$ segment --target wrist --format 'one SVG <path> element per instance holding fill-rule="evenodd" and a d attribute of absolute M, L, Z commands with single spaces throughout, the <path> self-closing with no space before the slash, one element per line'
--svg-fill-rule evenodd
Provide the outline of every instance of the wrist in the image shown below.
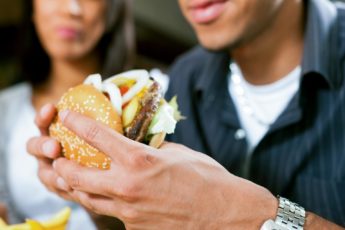
<path fill-rule="evenodd" d="M 213 196 L 212 205 L 216 208 L 208 209 L 206 221 L 207 222 L 199 221 L 199 227 L 204 229 L 224 229 L 226 225 L 233 229 L 239 229 L 258 230 L 267 219 L 274 219 L 278 208 L 278 202 L 275 196 L 267 189 L 252 182 L 239 177 L 235 177 L 230 174 L 218 180 L 218 184 L 212 187 L 217 188 L 210 190 L 216 192 Z M 195 229 L 199 228 L 194 225 Z M 215 221 L 208 221 L 211 219 Z M 199 215 L 198 218 L 200 220 Z"/>
<path fill-rule="evenodd" d="M 263 210 L 267 210 L 266 211 L 260 218 L 260 221 L 259 226 L 261 226 L 265 223 L 264 222 L 270 219 L 274 221 L 277 215 L 277 211 L 279 206 L 279 202 L 277 198 L 273 195 L 270 192 L 270 198 L 265 206 L 263 206 Z"/>
<path fill-rule="evenodd" d="M 303 207 L 302 207 L 296 203 L 292 202 L 285 198 L 281 197 L 278 196 L 279 205 L 278 207 L 277 214 L 274 220 L 270 219 L 266 220 L 260 229 L 263 230 L 271 230 L 276 229 L 281 230 L 279 229 L 286 230 L 301 230 L 305 229 L 306 215 L 306 213 Z"/>
<path fill-rule="evenodd" d="M 256 221 L 251 223 L 251 225 L 255 230 L 260 229 L 260 228 L 264 223 L 266 221 L 270 219 L 275 220 L 277 214 L 278 206 L 279 208 L 279 203 L 276 197 L 273 195 L 267 190 L 266 197 L 262 196 L 259 201 L 260 202 L 253 203 L 253 205 L 251 209 L 251 212 L 256 212 L 257 215 L 251 220 Z"/>
<path fill-rule="evenodd" d="M 246 228 L 244 229 L 248 229 L 252 228 L 256 230 L 260 228 L 266 220 L 270 219 L 274 220 L 277 214 L 277 212 L 279 205 L 277 198 L 267 189 L 263 187 L 257 185 L 256 189 L 251 188 L 250 190 L 256 192 L 249 194 L 252 196 L 247 195 L 245 196 L 246 201 L 249 201 L 249 212 L 247 212 L 248 216 L 247 220 L 251 227 L 250 228 Z"/>

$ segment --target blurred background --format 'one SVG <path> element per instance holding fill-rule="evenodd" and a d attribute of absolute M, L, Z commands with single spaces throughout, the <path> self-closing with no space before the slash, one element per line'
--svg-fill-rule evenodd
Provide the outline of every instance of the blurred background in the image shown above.
<path fill-rule="evenodd" d="M 138 58 L 137 59 L 137 66 L 149 69 L 153 67 L 157 67 L 166 70 L 176 57 L 189 49 L 196 44 L 196 39 L 191 29 L 182 16 L 177 5 L 177 0 L 134 0 L 134 12 L 136 28 Z M 18 26 L 21 16 L 21 0 L 0 0 L 0 89 L 16 82 L 15 51 L 17 46 L 16 39 L 18 35 Z"/>
<path fill-rule="evenodd" d="M 176 57 L 190 48 L 197 42 L 192 31 L 185 21 L 180 12 L 177 4 L 177 0 L 134 0 L 134 12 L 136 28 L 137 46 L 138 56 L 136 61 L 138 66 L 149 69 L 154 67 L 158 67 L 164 70 L 171 64 Z M 0 0 L 0 89 L 16 81 L 15 55 L 15 51 L 17 46 L 16 39 L 19 34 L 18 29 L 21 16 L 21 2 L 24 0 Z"/>

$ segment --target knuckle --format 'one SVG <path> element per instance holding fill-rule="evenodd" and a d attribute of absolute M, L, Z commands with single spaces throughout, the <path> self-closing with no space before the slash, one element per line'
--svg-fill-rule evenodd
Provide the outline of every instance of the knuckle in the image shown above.
<path fill-rule="evenodd" d="M 86 199 L 84 201 L 87 206 L 87 207 L 91 212 L 96 213 L 97 213 L 97 209 L 96 208 L 90 200 Z"/>
<path fill-rule="evenodd" d="M 142 168 L 146 166 L 152 165 L 155 161 L 156 159 L 153 155 L 142 150 L 135 150 L 129 154 L 129 164 L 131 167 L 138 168 Z"/>
<path fill-rule="evenodd" d="M 74 200 L 73 199 L 67 192 L 63 192 L 59 191 L 58 194 L 60 196 L 64 199 L 68 201 L 70 200 Z"/>
<path fill-rule="evenodd" d="M 34 122 L 38 127 L 39 128 L 45 128 L 44 123 L 42 120 L 42 118 L 38 115 L 36 115 L 34 121 Z"/>
<path fill-rule="evenodd" d="M 125 223 L 134 223 L 138 221 L 139 219 L 139 213 L 136 209 L 129 207 L 124 207 L 123 209 L 122 207 L 120 214 Z"/>
<path fill-rule="evenodd" d="M 43 144 L 45 140 L 45 138 L 43 137 L 33 137 L 35 138 L 31 138 L 27 143 L 27 147 L 26 145 L 27 150 L 31 155 L 35 156 L 39 156 L 43 155 Z"/>
<path fill-rule="evenodd" d="M 133 153 L 133 151 L 131 155 L 130 153 L 128 160 L 129 160 L 129 165 L 132 167 L 137 167 L 141 165 L 142 163 L 143 157 L 141 153 L 137 154 L 138 153 Z"/>
<path fill-rule="evenodd" d="M 43 170 L 39 169 L 37 173 L 38 176 L 40 180 L 43 184 L 47 185 L 47 181 L 50 181 L 48 180 L 47 179 L 47 173 Z"/>
<path fill-rule="evenodd" d="M 81 180 L 79 175 L 77 174 L 79 173 L 74 172 L 70 174 L 68 178 L 68 182 L 70 186 L 74 189 L 76 189 L 80 187 L 81 185 Z"/>
<path fill-rule="evenodd" d="M 90 198 L 88 194 L 81 192 L 76 192 L 76 194 L 75 194 L 77 197 L 78 201 L 79 201 L 88 209 L 92 212 L 96 212 L 96 208 L 95 207 L 92 203 Z"/>
<path fill-rule="evenodd" d="M 106 183 L 102 185 L 104 187 L 105 191 L 105 195 L 114 196 L 115 194 L 115 197 L 118 193 L 118 189 L 117 186 L 115 186 L 111 183 Z"/>
<path fill-rule="evenodd" d="M 136 202 L 139 198 L 140 191 L 141 191 L 139 183 L 136 183 L 130 180 L 129 180 L 121 186 L 119 186 L 117 190 L 117 194 L 119 197 L 121 199 L 127 202 L 131 203 Z"/>
<path fill-rule="evenodd" d="M 37 173 L 39 179 L 43 184 L 49 190 L 53 192 L 55 192 L 57 187 L 55 183 L 54 182 L 54 173 L 47 170 L 45 170 L 39 169 Z"/>
<path fill-rule="evenodd" d="M 91 124 L 93 125 L 89 125 L 89 126 L 86 130 L 85 137 L 86 139 L 91 141 L 96 140 L 97 137 L 100 131 L 99 127 L 97 125 Z"/>

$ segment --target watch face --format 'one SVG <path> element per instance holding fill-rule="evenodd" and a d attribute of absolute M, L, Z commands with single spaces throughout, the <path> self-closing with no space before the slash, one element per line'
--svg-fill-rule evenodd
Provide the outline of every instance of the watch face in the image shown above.
<path fill-rule="evenodd" d="M 267 220 L 262 226 L 260 229 L 261 230 L 290 230 L 288 229 L 283 227 L 277 224 L 272 220 Z"/>

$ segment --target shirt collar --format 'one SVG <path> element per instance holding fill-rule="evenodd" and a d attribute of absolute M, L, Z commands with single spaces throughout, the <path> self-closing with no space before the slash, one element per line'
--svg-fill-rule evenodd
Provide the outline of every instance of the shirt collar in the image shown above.
<path fill-rule="evenodd" d="M 309 73 L 317 73 L 322 76 L 331 87 L 336 87 L 340 82 L 340 77 L 334 72 L 337 65 L 336 61 L 338 56 L 336 52 L 337 48 L 335 47 L 337 43 L 335 40 L 337 37 L 335 33 L 336 31 L 336 24 L 337 10 L 333 4 L 326 0 L 305 0 L 306 8 L 306 26 L 304 42 L 304 48 L 302 62 L 302 74 L 306 75 Z"/>
<path fill-rule="evenodd" d="M 317 73 L 322 76 L 331 87 L 334 87 L 340 84 L 341 76 L 339 76 L 334 72 L 338 65 L 336 62 L 337 54 L 336 55 L 337 48 L 335 47 L 337 43 L 334 39 L 336 39 L 335 32 L 337 12 L 335 6 L 326 0 L 305 0 L 306 8 L 306 26 L 304 42 L 304 48 L 302 62 L 302 75 L 305 75 L 309 73 Z M 208 92 L 215 87 L 225 84 L 228 71 L 230 56 L 225 52 L 211 52 L 204 50 L 208 54 L 205 61 L 206 65 L 203 66 L 204 70 L 197 80 L 196 88 L 194 89 Z"/>
<path fill-rule="evenodd" d="M 227 75 L 229 71 L 229 63 L 230 57 L 227 52 L 212 52 L 205 50 L 202 51 L 208 54 L 205 55 L 206 60 L 204 60 L 206 64 L 202 67 L 205 71 L 201 71 L 201 74 L 198 78 L 195 87 L 196 91 L 204 91 L 206 95 L 210 92 L 216 92 L 222 84 L 227 85 L 226 83 Z"/>

